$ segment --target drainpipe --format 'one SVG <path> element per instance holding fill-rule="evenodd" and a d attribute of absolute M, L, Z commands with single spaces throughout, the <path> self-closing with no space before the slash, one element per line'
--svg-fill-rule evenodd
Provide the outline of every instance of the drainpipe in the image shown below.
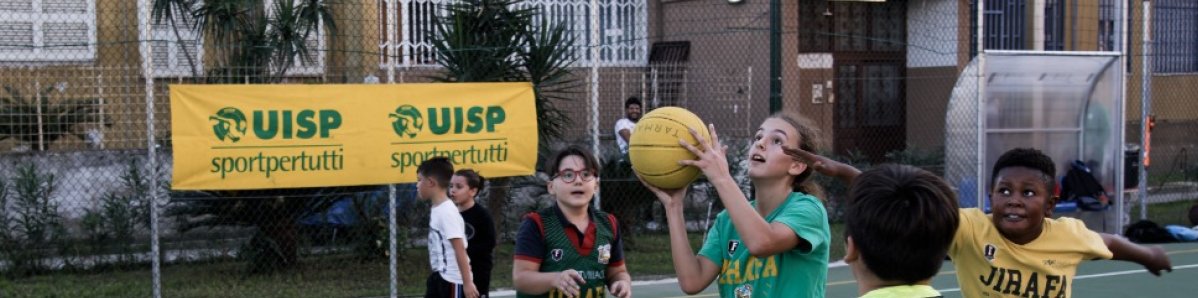
<path fill-rule="evenodd" d="M 769 110 L 771 114 L 782 109 L 781 54 L 781 27 L 782 23 L 781 0 L 770 0 L 769 15 L 770 13 L 770 38 L 769 45 L 770 49 L 769 60 L 770 65 L 769 92 L 770 93 Z"/>

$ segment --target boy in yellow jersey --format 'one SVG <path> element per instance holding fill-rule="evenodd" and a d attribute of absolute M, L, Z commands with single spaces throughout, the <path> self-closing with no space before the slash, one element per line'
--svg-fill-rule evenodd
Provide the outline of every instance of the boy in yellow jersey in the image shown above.
<path fill-rule="evenodd" d="M 1070 297 L 1074 276 L 1079 263 L 1086 260 L 1107 259 L 1131 261 L 1142 265 L 1151 273 L 1159 276 L 1161 271 L 1171 271 L 1170 261 L 1162 248 L 1134 244 L 1119 236 L 1091 231 L 1081 221 L 1071 218 L 1051 218 L 1057 199 L 1053 191 L 1056 186 L 1056 167 L 1051 159 L 1036 149 L 1018 148 L 1005 152 L 994 165 L 990 184 L 992 213 L 988 215 L 978 208 L 967 208 L 959 210 L 959 226 L 947 253 L 955 265 L 962 294 L 966 297 Z M 808 160 L 819 173 L 851 181 L 857 169 L 821 156 L 799 151 L 788 151 L 794 158 Z"/>
<path fill-rule="evenodd" d="M 962 209 L 960 213 L 961 222 L 949 254 L 956 266 L 962 294 L 968 297 L 1070 297 L 1076 268 L 1083 260 L 1110 259 L 1131 261 L 1142 265 L 1151 273 L 1159 276 L 1161 270 L 1171 271 L 1170 261 L 1162 248 L 1137 245 L 1119 236 L 1091 231 L 1079 220 L 1071 218 L 1051 219 L 1052 212 L 1058 199 L 1053 193 L 1056 186 L 1056 167 L 1051 159 L 1036 149 L 1018 148 L 1005 152 L 994 164 L 990 183 L 992 212 L 989 216 L 977 208 Z"/>

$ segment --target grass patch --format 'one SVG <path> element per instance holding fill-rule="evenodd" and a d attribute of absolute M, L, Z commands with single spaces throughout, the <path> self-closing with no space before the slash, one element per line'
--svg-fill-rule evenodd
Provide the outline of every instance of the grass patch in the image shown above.
<path fill-rule="evenodd" d="M 205 297 L 228 296 L 253 297 L 339 297 L 384 296 L 388 294 L 388 283 L 389 273 L 384 260 L 367 261 L 348 255 L 305 257 L 299 267 L 286 272 L 272 274 L 250 275 L 245 274 L 245 263 L 231 260 L 163 266 L 162 271 L 162 296 L 175 297 Z M 4 297 L 145 297 L 151 295 L 151 273 L 148 267 L 135 270 L 95 272 L 91 273 L 61 273 L 11 280 L 0 283 L 0 290 Z M 410 276 L 420 276 L 419 293 L 423 293 L 423 275 L 416 272 L 405 272 L 412 268 L 422 268 L 427 272 L 427 257 L 421 262 L 408 257 L 399 266 L 401 273 Z M 410 293 L 415 284 L 406 280 L 400 285 Z M 422 267 L 413 267 L 413 263 L 423 263 Z"/>
<path fill-rule="evenodd" d="M 1190 209 L 1194 204 L 1198 203 L 1198 199 L 1194 200 L 1170 202 L 1169 203 L 1149 204 L 1147 207 L 1148 219 L 1162 226 L 1167 225 L 1193 226 L 1188 217 L 1188 213 Z M 1133 222 L 1140 218 L 1140 211 L 1139 204 L 1135 204 L 1131 208 L 1129 215 Z"/>
<path fill-rule="evenodd" d="M 832 223 L 830 226 L 830 248 L 829 257 L 831 263 L 843 259 L 845 252 L 845 246 L 846 242 L 843 223 Z"/>
<path fill-rule="evenodd" d="M 668 233 L 642 233 L 637 235 L 636 239 L 625 244 L 625 263 L 634 280 L 659 279 L 672 277 L 676 275 L 674 270 Z M 696 254 L 701 247 L 704 234 L 700 232 L 692 232 L 687 235 Z"/>
<path fill-rule="evenodd" d="M 1162 186 L 1167 183 L 1178 182 L 1195 181 L 1194 174 L 1175 170 L 1166 173 L 1150 174 L 1147 183 L 1148 186 L 1153 187 L 1157 187 Z M 1198 171 L 1198 168 L 1194 169 Z"/>
<path fill-rule="evenodd" d="M 244 262 L 229 259 L 192 263 L 162 266 L 162 294 L 168 297 L 362 297 L 389 295 L 387 259 L 361 259 L 353 254 L 304 256 L 299 267 L 283 272 L 259 275 L 246 275 Z M 136 269 L 77 273 L 61 273 L 14 279 L 0 279 L 0 297 L 145 297 L 151 295 L 151 272 L 148 264 Z M 670 278 L 675 275 L 667 233 L 641 233 L 626 244 L 626 262 L 634 280 Z M 424 291 L 425 280 L 429 273 L 427 251 L 416 248 L 404 251 L 397 267 L 399 278 L 398 287 L 401 296 L 421 296 Z M 511 270 L 513 243 L 504 243 L 497 247 L 492 275 L 492 290 L 511 288 Z M 831 224 L 832 235 L 830 259 L 834 261 L 843 258 L 843 224 Z M 703 233 L 689 233 L 692 248 L 697 252 L 702 243 Z"/>
<path fill-rule="evenodd" d="M 168 297 L 359 297 L 389 295 L 389 272 L 386 259 L 361 259 L 355 255 L 304 256 L 299 267 L 275 274 L 246 275 L 244 262 L 229 259 L 194 263 L 169 265 L 162 268 L 162 294 Z M 151 272 L 148 264 L 136 269 L 78 273 L 59 273 L 16 279 L 0 279 L 0 297 L 143 297 L 151 295 Z M 665 234 L 638 235 L 637 243 L 626 248 L 626 258 L 635 279 L 674 275 L 667 239 Z M 399 277 L 398 288 L 401 296 L 422 296 L 429 271 L 427 252 L 418 248 L 405 250 L 397 267 Z M 497 246 L 491 286 L 492 290 L 510 288 L 513 244 L 505 243 Z M 701 234 L 696 234 L 691 236 L 697 249 Z"/>

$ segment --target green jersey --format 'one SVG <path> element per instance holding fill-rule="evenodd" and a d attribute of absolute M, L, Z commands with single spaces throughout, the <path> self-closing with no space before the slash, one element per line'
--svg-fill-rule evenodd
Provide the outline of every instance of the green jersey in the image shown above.
<path fill-rule="evenodd" d="M 580 285 L 580 298 L 597 298 L 605 297 L 606 271 L 611 258 L 612 246 L 615 236 L 613 229 L 613 218 L 602 212 L 593 210 L 591 216 L 595 228 L 594 249 L 584 252 L 579 250 L 567 236 L 567 231 L 558 217 L 560 213 L 555 205 L 538 212 L 548 255 L 543 260 L 540 266 L 540 272 L 557 272 L 574 269 L 586 280 L 585 284 Z M 552 298 L 567 297 L 556 289 L 552 289 L 548 293 L 541 295 L 530 295 L 522 293 L 517 293 L 517 297 L 522 298 L 545 297 Z"/>
<path fill-rule="evenodd" d="M 827 214 L 822 202 L 810 195 L 796 192 L 791 194 L 781 205 L 764 218 L 769 223 L 781 223 L 791 228 L 798 237 L 810 244 L 810 250 L 803 251 L 798 248 L 764 258 L 753 257 L 744 245 L 727 211 L 722 211 L 709 231 L 699 254 L 721 267 L 717 283 L 721 297 L 747 298 L 752 297 L 824 297 L 829 251 L 830 234 Z M 755 207 L 756 201 L 750 203 Z"/>

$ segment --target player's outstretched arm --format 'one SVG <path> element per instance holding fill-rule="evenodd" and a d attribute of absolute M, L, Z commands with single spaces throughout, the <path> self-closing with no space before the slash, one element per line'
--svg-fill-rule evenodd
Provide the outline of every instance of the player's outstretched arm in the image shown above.
<path fill-rule="evenodd" d="M 674 266 L 681 290 L 689 295 L 698 293 L 702 291 L 715 280 L 719 273 L 719 268 L 709 259 L 697 256 L 690 245 L 687 235 L 683 210 L 683 203 L 686 193 L 686 188 L 674 190 L 663 190 L 646 183 L 642 179 L 641 181 L 650 191 L 654 193 L 665 208 L 670 240 L 671 253 Z"/>
<path fill-rule="evenodd" d="M 1172 271 L 1171 263 L 1163 248 L 1156 246 L 1147 246 L 1136 244 L 1116 235 L 1101 233 L 1100 234 L 1107 247 L 1113 254 L 1112 259 L 1130 261 L 1143 265 L 1149 272 L 1160 277 L 1161 271 Z"/>
<path fill-rule="evenodd" d="M 849 185 L 862 171 L 850 165 L 816 154 L 801 149 L 785 148 L 783 150 L 794 159 L 800 161 L 805 162 L 817 172 L 823 175 L 836 178 Z"/>

